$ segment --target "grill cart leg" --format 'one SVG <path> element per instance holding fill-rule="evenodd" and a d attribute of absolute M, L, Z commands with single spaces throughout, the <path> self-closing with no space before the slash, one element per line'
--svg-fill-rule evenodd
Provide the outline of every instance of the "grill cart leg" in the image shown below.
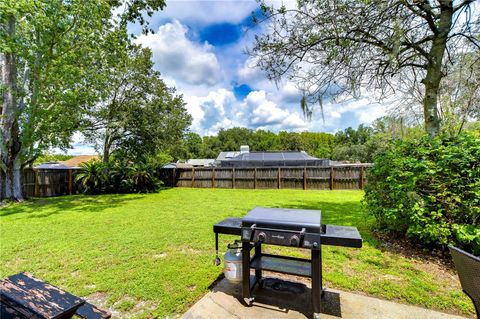
<path fill-rule="evenodd" d="M 218 254 L 218 233 L 215 233 L 215 242 L 216 256 L 214 262 L 215 265 L 217 266 L 221 264 L 221 262 L 220 258 Z"/>
<path fill-rule="evenodd" d="M 311 255 L 312 279 L 311 277 L 312 283 L 312 290 L 311 294 L 312 304 L 314 314 L 314 318 L 319 319 L 320 317 L 321 306 L 322 284 L 322 280 L 321 257 L 321 253 L 320 249 L 316 250 L 317 249 L 311 249 Z"/>
<path fill-rule="evenodd" d="M 261 247 L 261 243 L 256 243 L 255 248 L 255 255 L 258 257 L 260 257 L 262 252 Z M 260 269 L 255 269 L 255 274 L 256 280 L 260 283 L 261 283 L 262 275 L 262 270 Z"/>
<path fill-rule="evenodd" d="M 242 297 L 245 299 L 251 299 L 250 280 L 250 254 L 251 246 L 250 242 L 246 241 L 243 241 L 242 244 Z"/>

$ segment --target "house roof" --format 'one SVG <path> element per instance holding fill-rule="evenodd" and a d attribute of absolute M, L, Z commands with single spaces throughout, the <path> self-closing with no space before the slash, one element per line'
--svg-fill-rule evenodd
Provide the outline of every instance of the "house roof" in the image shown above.
<path fill-rule="evenodd" d="M 46 162 L 34 167 L 36 169 L 71 169 L 71 167 L 65 165 L 60 162 Z"/>
<path fill-rule="evenodd" d="M 240 161 L 263 161 L 261 162 L 270 161 L 298 161 L 313 160 L 317 160 L 317 158 L 310 156 L 306 152 L 302 151 L 275 151 L 271 152 L 252 152 L 240 154 L 231 159 L 233 160 Z"/>
<path fill-rule="evenodd" d="M 216 159 L 190 159 L 188 160 L 187 160 L 186 164 L 189 164 L 195 166 L 210 166 L 214 164 L 215 160 Z"/>
<path fill-rule="evenodd" d="M 185 163 L 178 163 L 178 162 L 174 165 L 176 165 L 176 168 L 193 168 L 193 165 Z"/>
<path fill-rule="evenodd" d="M 217 160 L 221 167 L 256 167 L 271 166 L 269 167 L 278 166 L 330 166 L 330 160 L 317 158 L 309 155 L 303 151 L 273 151 L 271 152 L 248 152 L 240 153 L 235 156 Z"/>
<path fill-rule="evenodd" d="M 76 156 L 68 160 L 60 162 L 61 163 L 66 166 L 71 167 L 78 167 L 83 163 L 96 159 L 100 159 L 98 155 L 78 155 L 80 156 Z"/>

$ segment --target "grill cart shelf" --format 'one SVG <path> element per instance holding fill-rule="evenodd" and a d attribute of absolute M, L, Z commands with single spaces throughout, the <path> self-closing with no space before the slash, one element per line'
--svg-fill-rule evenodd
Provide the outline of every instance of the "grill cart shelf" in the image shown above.
<path fill-rule="evenodd" d="M 218 254 L 218 235 L 222 234 L 239 236 L 242 240 L 242 297 L 253 301 L 252 293 L 256 285 L 262 278 L 262 270 L 273 272 L 288 274 L 311 278 L 312 284 L 312 304 L 315 318 L 320 318 L 322 287 L 321 245 L 328 245 L 362 248 L 362 239 L 356 227 L 328 225 L 321 224 L 321 212 L 313 210 L 300 210 L 256 207 L 243 218 L 228 218 L 214 225 L 213 230 L 215 234 L 217 256 Z M 262 253 L 262 244 L 277 245 L 308 249 L 311 251 L 311 259 L 306 259 L 267 254 Z M 256 271 L 254 277 L 249 273 L 252 268 Z M 254 254 L 251 258 L 251 249 L 254 249 Z"/>

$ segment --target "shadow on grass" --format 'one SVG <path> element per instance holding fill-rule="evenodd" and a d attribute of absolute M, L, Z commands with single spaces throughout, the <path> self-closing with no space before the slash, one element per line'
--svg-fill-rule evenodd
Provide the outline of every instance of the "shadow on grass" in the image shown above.
<path fill-rule="evenodd" d="M 26 218 L 44 218 L 52 215 L 76 212 L 80 211 L 86 213 L 99 212 L 103 210 L 120 206 L 128 202 L 143 198 L 145 194 L 109 194 L 107 195 L 76 195 L 55 197 L 43 198 L 33 198 L 25 202 L 21 203 L 10 204 L 0 209 L 0 217 L 24 214 Z"/>

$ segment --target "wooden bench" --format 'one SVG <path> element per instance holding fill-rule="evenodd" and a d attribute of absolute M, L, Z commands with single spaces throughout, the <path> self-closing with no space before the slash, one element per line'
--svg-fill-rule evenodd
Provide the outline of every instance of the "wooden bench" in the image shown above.
<path fill-rule="evenodd" d="M 24 318 L 41 319 L 68 319 L 75 315 L 87 319 L 106 319 L 111 317 L 110 313 L 100 309 L 88 303 L 83 299 L 73 295 L 54 286 L 40 280 L 27 273 L 19 273 L 0 281 L 0 287 L 1 319 L 5 318 L 20 319 Z"/>

